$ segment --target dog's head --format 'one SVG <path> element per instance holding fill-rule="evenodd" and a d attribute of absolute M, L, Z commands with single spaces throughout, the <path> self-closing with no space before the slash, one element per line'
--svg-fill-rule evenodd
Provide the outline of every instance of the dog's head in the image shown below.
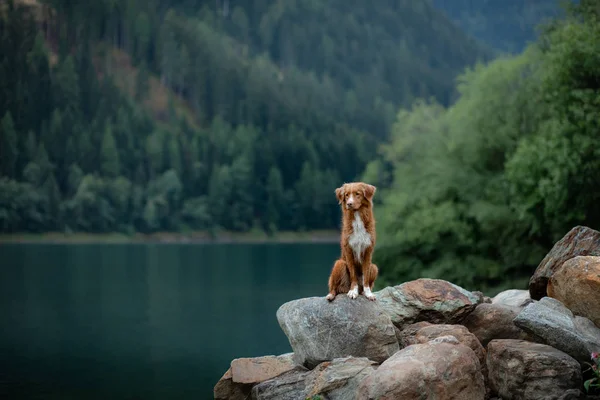
<path fill-rule="evenodd" d="M 336 196 L 342 208 L 350 210 L 357 210 L 364 206 L 372 205 L 372 199 L 376 190 L 375 186 L 361 182 L 353 182 L 351 183 L 346 183 L 335 190 Z"/>

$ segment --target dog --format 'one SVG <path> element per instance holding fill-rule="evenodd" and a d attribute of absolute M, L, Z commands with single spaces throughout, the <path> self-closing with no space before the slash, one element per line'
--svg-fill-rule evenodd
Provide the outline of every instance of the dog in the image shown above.
<path fill-rule="evenodd" d="M 336 261 L 332 269 L 328 282 L 329 292 L 325 299 L 332 301 L 339 294 L 347 293 L 348 297 L 355 300 L 362 292 L 368 300 L 376 300 L 372 292 L 373 286 L 378 274 L 378 267 L 371 262 L 376 240 L 375 219 L 373 213 L 373 204 L 372 200 L 376 190 L 375 186 L 361 182 L 346 183 L 334 191 L 342 210 L 342 227 L 340 244 L 341 250 L 341 258 Z"/>

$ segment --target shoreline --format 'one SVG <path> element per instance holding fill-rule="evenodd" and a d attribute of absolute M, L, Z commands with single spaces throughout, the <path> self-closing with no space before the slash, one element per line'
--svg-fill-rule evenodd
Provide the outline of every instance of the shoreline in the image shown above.
<path fill-rule="evenodd" d="M 121 233 L 64 233 L 60 232 L 30 233 L 0 234 L 0 244 L 139 244 L 232 244 L 299 243 L 339 243 L 339 232 L 331 230 L 309 231 L 304 232 L 286 231 L 278 232 L 270 236 L 263 232 L 252 231 L 243 233 L 237 232 L 220 232 L 213 237 L 208 232 L 198 231 L 186 233 L 174 232 L 158 232 L 150 234 L 136 233 L 130 235 Z"/>

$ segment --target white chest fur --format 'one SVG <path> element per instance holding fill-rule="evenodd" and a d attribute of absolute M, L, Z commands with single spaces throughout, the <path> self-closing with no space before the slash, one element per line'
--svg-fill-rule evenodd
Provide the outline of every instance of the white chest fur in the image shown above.
<path fill-rule="evenodd" d="M 364 252 L 371 244 L 371 238 L 370 234 L 366 230 L 364 224 L 360 216 L 360 212 L 355 212 L 355 217 L 352 223 L 353 231 L 349 238 L 349 244 L 353 251 L 355 260 L 360 263 L 362 260 L 362 256 Z"/>

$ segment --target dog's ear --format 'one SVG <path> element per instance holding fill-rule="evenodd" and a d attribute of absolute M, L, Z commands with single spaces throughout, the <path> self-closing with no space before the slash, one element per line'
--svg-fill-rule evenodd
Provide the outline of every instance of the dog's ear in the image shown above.
<path fill-rule="evenodd" d="M 339 204 L 342 204 L 344 196 L 344 186 L 337 188 L 335 191 L 336 196 L 338 200 Z"/>
<path fill-rule="evenodd" d="M 374 195 L 376 191 L 376 187 L 372 185 L 368 184 L 364 184 L 363 191 L 363 193 L 366 199 L 371 200 Z"/>

